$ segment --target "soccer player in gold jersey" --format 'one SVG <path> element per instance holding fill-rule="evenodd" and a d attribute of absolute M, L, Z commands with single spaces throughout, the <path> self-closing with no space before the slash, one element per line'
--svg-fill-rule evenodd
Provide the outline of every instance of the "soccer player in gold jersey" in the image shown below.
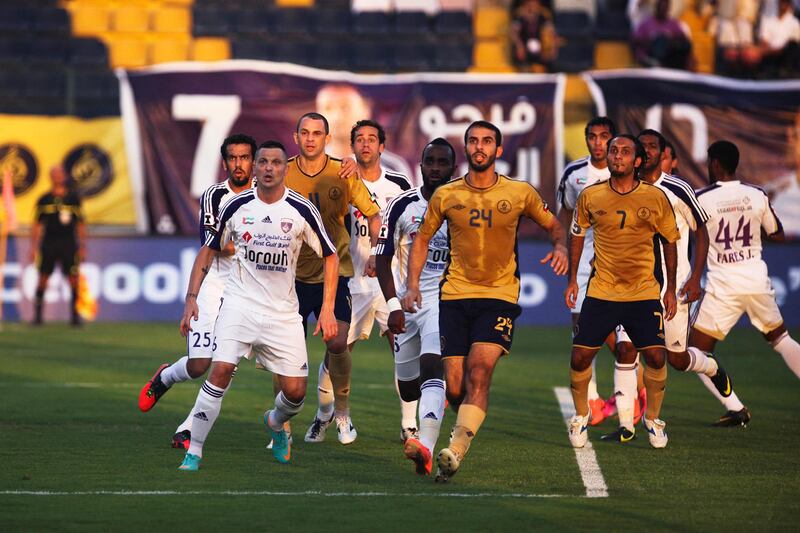
<path fill-rule="evenodd" d="M 569 437 L 573 447 L 582 448 L 588 440 L 588 385 L 591 378 L 591 363 L 607 336 L 618 324 L 624 327 L 634 345 L 644 357 L 647 365 L 643 374 L 648 400 L 644 421 L 652 447 L 663 448 L 667 443 L 665 424 L 658 417 L 663 400 L 666 377 L 664 330 L 663 321 L 672 319 L 676 312 L 676 275 L 677 255 L 676 242 L 680 237 L 672 206 L 664 192 L 639 178 L 639 172 L 648 157 L 642 145 L 634 136 L 623 134 L 609 142 L 608 163 L 611 175 L 608 181 L 598 183 L 583 190 L 577 201 L 571 229 L 569 283 L 565 293 L 566 306 L 574 308 L 578 292 L 577 273 L 586 230 L 591 227 L 594 234 L 595 258 L 586 297 L 573 341 L 570 370 L 571 388 L 577 414 L 569 422 Z M 661 287 L 655 273 L 660 267 L 657 261 L 658 240 L 663 243 L 666 283 L 662 306 L 660 301 Z M 634 359 L 619 362 L 628 364 L 635 363 Z"/>
<path fill-rule="evenodd" d="M 441 284 L 439 308 L 440 332 L 448 401 L 458 412 L 449 445 L 438 453 L 436 481 L 445 482 L 456 473 L 486 415 L 491 378 L 496 364 L 511 349 L 514 321 L 521 312 L 518 300 L 520 286 L 518 261 L 516 255 L 517 231 L 520 218 L 525 215 L 547 230 L 554 248 L 541 262 L 550 264 L 556 274 L 563 275 L 567 270 L 565 231 L 531 184 L 512 180 L 495 172 L 495 159 L 502 154 L 502 134 L 496 126 L 486 121 L 476 121 L 467 128 L 464 141 L 469 170 L 466 175 L 439 187 L 432 196 L 410 253 L 406 294 L 403 298 L 403 308 L 414 313 L 420 306 L 436 304 L 422 301 L 419 285 L 420 275 L 427 259 L 429 242 L 443 222 L 447 220 L 451 254 Z"/>
<path fill-rule="evenodd" d="M 351 204 L 367 217 L 372 253 L 366 267 L 366 274 L 374 276 L 374 252 L 381 224 L 378 205 L 373 201 L 368 190 L 355 172 L 343 178 L 339 176 L 343 161 L 325 154 L 325 148 L 330 139 L 329 124 L 324 116 L 314 112 L 304 114 L 299 120 L 293 137 L 301 153 L 289 160 L 286 182 L 288 187 L 310 200 L 320 211 L 326 231 L 335 245 L 339 258 L 339 280 L 334 313 L 339 324 L 338 334 L 326 342 L 326 354 L 319 371 L 318 399 L 319 403 L 317 414 L 305 437 L 306 442 L 320 442 L 324 440 L 326 430 L 335 417 L 339 441 L 344 445 L 356 440 L 357 434 L 350 417 L 349 408 L 350 377 L 352 365 L 347 339 L 351 317 L 351 307 L 348 280 L 355 273 L 350 252 L 350 236 L 344 222 Z M 303 245 L 298 262 L 296 287 L 300 305 L 300 313 L 305 322 L 312 312 L 318 317 L 323 295 L 323 262 L 310 247 Z M 332 387 L 324 386 L 329 381 Z"/>

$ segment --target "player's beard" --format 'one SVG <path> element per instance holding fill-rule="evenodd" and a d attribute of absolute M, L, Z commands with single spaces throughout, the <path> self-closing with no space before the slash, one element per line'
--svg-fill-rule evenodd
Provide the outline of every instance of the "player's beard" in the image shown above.
<path fill-rule="evenodd" d="M 235 176 L 232 175 L 230 178 L 232 183 L 235 187 L 242 187 L 251 183 L 252 179 L 250 176 L 246 175 L 245 174 L 243 178 L 239 179 Z"/>
<path fill-rule="evenodd" d="M 483 164 L 478 164 L 473 161 L 474 153 L 473 156 L 468 157 L 468 165 L 471 170 L 478 172 L 482 172 L 490 168 L 495 162 L 496 158 L 496 154 L 489 155 L 485 153 L 486 159 Z"/>

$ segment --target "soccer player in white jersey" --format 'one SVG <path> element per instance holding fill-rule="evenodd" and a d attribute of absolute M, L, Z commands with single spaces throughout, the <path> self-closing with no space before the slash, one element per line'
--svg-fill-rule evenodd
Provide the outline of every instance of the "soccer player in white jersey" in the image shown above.
<path fill-rule="evenodd" d="M 187 353 L 172 364 L 162 364 L 141 391 L 138 405 L 143 412 L 149 411 L 173 384 L 197 378 L 205 374 L 211 364 L 214 327 L 224 286 L 228 276 L 234 252 L 233 242 L 229 243 L 216 254 L 197 298 L 200 313 L 187 338 Z M 254 157 L 257 144 L 251 136 L 235 134 L 226 138 L 221 146 L 222 166 L 227 175 L 227 180 L 210 186 L 200 197 L 199 226 L 201 244 L 216 233 L 220 207 L 229 199 L 252 186 Z M 171 442 L 174 448 L 188 448 L 191 435 L 192 413 L 177 429 Z"/>
<path fill-rule="evenodd" d="M 709 239 L 706 224 L 708 216 L 699 203 L 692 188 L 684 181 L 663 171 L 662 166 L 667 143 L 661 132 L 651 129 L 646 129 L 639 132 L 638 139 L 644 148 L 647 156 L 641 175 L 642 180 L 652 184 L 663 191 L 672 206 L 680 236 L 676 244 L 677 248 L 676 280 L 679 286 L 676 313 L 672 319 L 663 323 L 668 362 L 674 369 L 685 372 L 694 372 L 710 381 L 719 394 L 727 397 L 733 393 L 729 377 L 713 358 L 698 350 L 687 346 L 690 322 L 690 305 L 700 297 L 701 291 L 700 281 L 704 270 L 709 244 Z M 635 360 L 619 361 L 614 370 L 615 391 L 618 391 L 617 402 L 620 426 L 617 431 L 601 438 L 623 442 L 631 441 L 635 432 L 631 414 L 636 391 L 636 381 L 633 375 L 636 365 Z M 661 267 L 657 271 L 663 287 L 666 276 L 666 267 L 660 245 L 657 250 Z M 690 264 L 690 233 L 694 235 L 693 259 Z"/>
<path fill-rule="evenodd" d="M 391 202 L 384 215 L 376 259 L 377 276 L 391 311 L 388 318 L 389 329 L 395 334 L 394 341 L 395 372 L 401 399 L 415 404 L 419 401 L 419 434 L 406 438 L 404 444 L 404 455 L 416 464 L 416 472 L 421 475 L 430 475 L 432 468 L 432 451 L 437 441 L 444 413 L 445 399 L 439 329 L 438 301 L 440 279 L 446 267 L 449 252 L 446 221 L 429 242 L 427 259 L 420 277 L 420 288 L 424 302 L 430 302 L 416 313 L 404 313 L 398 298 L 404 296 L 408 266 L 408 257 L 413 240 L 423 219 L 430 197 L 439 186 L 449 181 L 455 170 L 455 150 L 445 139 L 437 138 L 427 144 L 422 153 L 421 170 L 423 185 L 403 193 Z M 392 271 L 392 261 L 396 256 L 396 268 Z"/>
<path fill-rule="evenodd" d="M 274 408 L 263 415 L 273 440 L 273 455 L 279 463 L 288 463 L 291 457 L 291 445 L 283 424 L 301 411 L 306 393 L 308 363 L 304 330 L 295 287 L 295 275 L 301 247 L 304 243 L 324 258 L 324 296 L 315 336 L 321 329 L 325 341 L 336 335 L 338 326 L 333 312 L 338 275 L 338 255 L 324 228 L 321 215 L 311 202 L 286 187 L 287 156 L 284 147 L 276 141 L 267 141 L 259 146 L 255 161 L 256 187 L 237 195 L 222 207 L 217 232 L 209 237 L 199 252 L 192 268 L 181 325 L 181 334 L 190 335 L 198 314 L 197 295 L 217 253 L 230 239 L 235 246 L 234 262 L 225 287 L 214 334 L 211 370 L 197 397 L 193 410 L 194 416 L 191 443 L 180 469 L 192 471 L 199 468 L 205 441 L 221 409 L 222 399 L 241 358 L 255 355 L 261 366 L 279 376 L 281 391 L 276 395 Z"/>
<path fill-rule="evenodd" d="M 608 142 L 617 134 L 615 123 L 606 116 L 592 118 L 585 126 L 585 142 L 590 155 L 569 163 L 564 170 L 557 193 L 557 200 L 559 220 L 564 227 L 570 227 L 578 196 L 583 189 L 598 182 L 608 180 L 610 174 L 607 161 Z M 591 272 L 594 253 L 593 231 L 589 229 L 586 234 L 577 277 L 579 289 L 576 305 L 572 312 L 573 330 L 577 325 Z M 606 402 L 599 395 L 596 380 L 595 359 L 592 364 L 593 368 L 589 389 L 590 425 L 598 425 L 615 411 L 615 395 Z M 613 354 L 620 349 L 625 354 L 634 350 L 624 329 L 620 327 L 615 334 L 609 335 L 606 344 Z M 635 413 L 638 421 L 641 411 L 637 409 Z M 644 384 L 640 383 L 640 389 L 644 395 Z M 620 343 L 626 342 L 618 345 L 617 336 Z"/>
<path fill-rule="evenodd" d="M 739 149 L 730 141 L 718 141 L 709 146 L 707 164 L 711 185 L 697 192 L 697 198 L 709 217 L 710 250 L 707 259 L 708 271 L 704 294 L 690 333 L 689 345 L 707 353 L 713 352 L 717 342 L 724 339 L 743 313 L 747 313 L 751 323 L 760 331 L 775 351 L 779 353 L 795 375 L 800 377 L 800 345 L 788 333 L 774 296 L 766 264 L 762 258 L 762 230 L 767 241 L 784 242 L 785 236 L 781 223 L 773 211 L 766 193 L 758 187 L 740 181 L 735 174 L 739 159 Z M 745 425 L 752 415 L 741 403 L 738 410 L 730 407 L 716 424 L 722 426 Z"/>
<path fill-rule="evenodd" d="M 394 339 L 387 325 L 389 311 L 378 281 L 374 276 L 374 272 L 368 272 L 368 259 L 376 252 L 371 247 L 367 217 L 351 204 L 349 215 L 350 253 L 353 260 L 354 272 L 348 283 L 351 296 L 352 314 L 347 341 L 350 352 L 358 340 L 365 340 L 369 338 L 374 322 L 378 323 L 381 335 L 386 335 L 391 350 Z M 383 126 L 372 120 L 360 120 L 352 127 L 350 135 L 351 147 L 356 160 L 358 173 L 360 177 L 383 216 L 389 202 L 411 186 L 407 178 L 401 174 L 384 169 L 381 164 L 381 156 L 385 146 L 386 135 Z M 417 436 L 416 412 L 417 402 L 406 402 L 398 388 L 401 405 L 401 437 L 404 441 L 409 436 Z"/>

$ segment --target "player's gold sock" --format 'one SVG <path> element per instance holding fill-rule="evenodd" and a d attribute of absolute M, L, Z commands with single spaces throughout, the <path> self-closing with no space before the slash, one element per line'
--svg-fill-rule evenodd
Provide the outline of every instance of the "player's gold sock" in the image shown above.
<path fill-rule="evenodd" d="M 470 446 L 472 440 L 482 424 L 486 416 L 486 412 L 475 405 L 469 404 L 462 404 L 459 409 L 449 446 L 451 450 L 457 453 L 463 458 L 466 454 Z"/>
<path fill-rule="evenodd" d="M 648 420 L 654 420 L 659 417 L 661 408 L 663 401 L 667 376 L 667 366 L 666 364 L 659 369 L 653 369 L 652 367 L 646 366 L 643 373 L 644 381 L 647 392 L 647 406 L 645 416 Z"/>
<path fill-rule="evenodd" d="M 345 349 L 343 353 L 337 353 L 327 352 L 328 360 L 328 369 L 333 387 L 334 397 L 334 414 L 343 416 L 347 415 L 349 410 L 349 402 L 350 384 L 352 364 L 351 354 L 349 350 Z"/>
<path fill-rule="evenodd" d="M 637 371 L 637 392 L 645 388 L 644 379 L 643 374 L 644 376 L 644 369 L 646 366 L 641 356 L 637 355 L 638 370 Z"/>
<path fill-rule="evenodd" d="M 592 369 L 590 365 L 588 368 L 582 371 L 577 371 L 571 368 L 570 369 L 571 390 L 574 404 L 578 415 L 585 417 L 589 415 L 588 394 L 588 389 L 592 374 Z"/>

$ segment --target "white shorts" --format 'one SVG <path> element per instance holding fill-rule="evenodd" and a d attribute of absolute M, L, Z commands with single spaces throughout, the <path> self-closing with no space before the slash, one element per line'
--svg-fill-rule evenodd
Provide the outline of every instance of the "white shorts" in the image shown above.
<path fill-rule="evenodd" d="M 763 334 L 774 330 L 783 323 L 783 319 L 774 297 L 774 290 L 767 293 L 744 295 L 727 295 L 721 297 L 707 291 L 700 302 L 697 316 L 692 326 L 702 332 L 718 340 L 723 340 L 738 321 L 743 313 L 747 313 L 751 323 Z"/>
<path fill-rule="evenodd" d="M 365 293 L 351 293 L 352 313 L 347 341 L 348 345 L 360 340 L 364 340 L 368 339 L 373 327 L 373 322 L 377 322 L 380 328 L 381 335 L 385 334 L 388 328 L 387 323 L 389 312 L 386 302 L 382 293 L 365 292 Z"/>
<path fill-rule="evenodd" d="M 419 377 L 420 373 L 419 357 L 423 354 L 441 355 L 441 344 L 439 332 L 439 313 L 438 298 L 422 298 L 426 301 L 434 303 L 425 305 L 416 314 L 405 313 L 405 332 L 395 336 L 394 347 L 395 367 L 397 378 L 403 381 L 410 381 Z"/>
<path fill-rule="evenodd" d="M 187 338 L 187 354 L 189 359 L 200 358 L 212 358 L 214 333 L 214 328 L 220 308 L 223 291 L 226 283 L 226 279 L 216 276 L 205 279 L 197 296 L 198 314 L 198 319 L 190 323 L 191 329 Z"/>
<path fill-rule="evenodd" d="M 242 302 L 226 298 L 220 310 L 216 325 L 213 361 L 220 361 L 238 365 L 242 357 L 250 358 L 255 354 L 257 365 L 278 375 L 292 377 L 308 377 L 308 361 L 305 336 L 300 315 L 290 316 L 259 312 Z"/>
<path fill-rule="evenodd" d="M 688 338 L 690 323 L 690 310 L 691 304 L 687 303 L 681 303 L 679 299 L 677 305 L 676 314 L 672 319 L 664 322 L 665 346 L 668 351 L 677 352 L 684 352 L 688 346 Z"/>

